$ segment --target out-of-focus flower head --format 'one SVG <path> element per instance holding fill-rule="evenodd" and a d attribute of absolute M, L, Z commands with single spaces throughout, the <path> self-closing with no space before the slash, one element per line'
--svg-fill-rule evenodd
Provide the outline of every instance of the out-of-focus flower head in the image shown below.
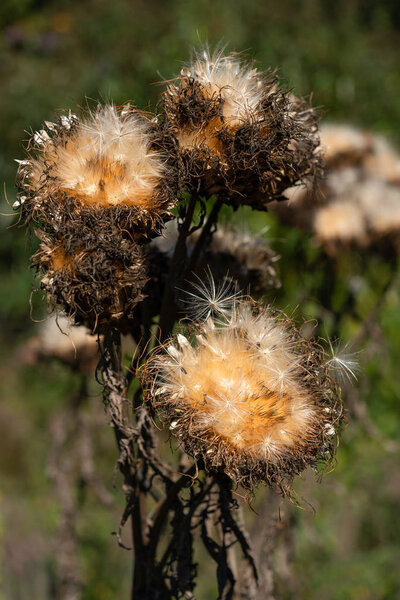
<path fill-rule="evenodd" d="M 63 315 L 55 314 L 40 324 L 37 333 L 21 346 L 20 355 L 23 361 L 28 364 L 33 364 L 40 360 L 56 359 L 67 365 L 73 369 L 85 375 L 92 375 L 99 360 L 99 352 L 97 336 L 91 335 L 88 329 L 83 325 L 77 326 L 70 319 Z"/>
<path fill-rule="evenodd" d="M 193 271 L 187 274 L 186 282 L 197 284 L 205 279 L 205 289 L 211 289 L 212 285 L 211 281 L 232 282 L 241 289 L 250 290 L 252 295 L 259 295 L 271 289 L 280 288 L 277 265 L 280 257 L 270 247 L 268 239 L 261 235 L 253 235 L 247 230 L 236 229 L 226 224 L 218 226 L 217 230 L 210 234 L 210 239 L 201 253 Z M 178 235 L 176 222 L 172 221 L 167 224 L 162 235 L 153 239 L 147 250 L 150 258 L 149 263 L 151 280 L 145 290 L 146 294 L 153 295 L 153 282 L 160 288 L 166 278 L 170 261 Z M 200 236 L 199 230 L 187 237 L 187 253 L 190 260 Z M 156 297 L 163 293 L 158 289 Z"/>
<path fill-rule="evenodd" d="M 389 255 L 400 252 L 400 155 L 383 137 L 345 125 L 328 124 L 321 126 L 321 146 L 327 165 L 326 179 L 321 183 L 321 192 L 317 197 L 309 187 L 291 188 L 285 191 L 288 202 L 275 203 L 270 206 L 271 211 L 276 213 L 285 222 L 314 232 L 316 240 L 331 254 L 337 254 L 341 249 L 357 246 L 365 249 L 370 248 Z"/>

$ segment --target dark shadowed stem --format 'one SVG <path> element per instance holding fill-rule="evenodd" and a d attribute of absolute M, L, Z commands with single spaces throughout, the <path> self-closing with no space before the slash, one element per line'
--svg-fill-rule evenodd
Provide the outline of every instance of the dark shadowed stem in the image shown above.
<path fill-rule="evenodd" d="M 123 372 L 120 331 L 109 324 L 104 333 L 104 339 L 102 351 L 102 357 L 98 368 L 102 375 L 104 386 L 104 400 L 111 423 L 114 430 L 119 451 L 118 465 L 124 479 L 123 488 L 126 499 L 126 506 L 120 524 L 120 530 L 117 535 L 119 543 L 122 547 L 121 529 L 131 516 L 132 532 L 134 547 L 134 560 L 143 551 L 142 526 L 142 500 L 138 491 L 138 485 L 136 476 L 137 466 L 133 445 L 133 441 L 137 436 L 137 431 L 130 421 L 129 406 L 126 394 L 127 388 L 127 382 Z M 134 574 L 135 580 L 139 575 L 134 567 Z M 132 599 L 134 593 L 132 585 Z"/>
<path fill-rule="evenodd" d="M 207 242 L 210 235 L 211 229 L 216 223 L 218 218 L 218 215 L 222 205 L 222 200 L 217 198 L 210 213 L 206 222 L 202 230 L 194 248 L 191 255 L 189 265 L 187 269 L 187 273 L 190 274 L 195 268 L 197 264 L 200 257 L 201 253 Z"/>
<path fill-rule="evenodd" d="M 161 307 L 159 324 L 160 332 L 160 340 L 163 341 L 168 338 L 172 331 L 174 323 L 176 319 L 177 311 L 175 300 L 175 287 L 180 284 L 183 275 L 187 267 L 187 257 L 186 240 L 189 235 L 191 229 L 191 225 L 198 196 L 195 193 L 190 199 L 187 208 L 184 220 L 180 228 L 177 242 L 171 262 L 167 281 Z"/>
<path fill-rule="evenodd" d="M 259 578 L 259 583 L 257 600 L 275 600 L 274 590 L 275 586 L 274 575 L 274 551 L 280 527 L 279 518 L 277 510 L 280 501 L 276 494 L 268 490 L 263 502 L 261 511 L 255 520 L 250 533 L 250 537 L 254 554 L 258 568 Z"/>
<path fill-rule="evenodd" d="M 179 493 L 184 486 L 186 486 L 196 471 L 195 465 L 192 465 L 186 473 L 185 473 L 171 486 L 165 499 L 160 506 L 151 531 L 151 540 L 149 545 L 150 555 L 154 560 L 155 554 L 160 537 L 162 527 Z"/>

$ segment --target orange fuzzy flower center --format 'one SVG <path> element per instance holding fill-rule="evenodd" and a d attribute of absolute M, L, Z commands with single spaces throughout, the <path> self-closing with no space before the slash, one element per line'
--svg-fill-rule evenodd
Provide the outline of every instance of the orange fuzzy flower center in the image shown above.
<path fill-rule="evenodd" d="M 194 364 L 193 355 L 183 359 L 179 380 L 182 391 L 179 399 L 199 414 L 199 425 L 214 431 L 236 447 L 261 453 L 270 451 L 274 445 L 288 447 L 298 444 L 304 436 L 304 429 L 308 426 L 312 417 L 311 402 L 304 391 L 292 381 L 281 386 L 276 371 L 262 368 L 250 353 L 245 344 L 239 344 L 230 351 L 219 357 L 207 346 L 199 347 Z"/>

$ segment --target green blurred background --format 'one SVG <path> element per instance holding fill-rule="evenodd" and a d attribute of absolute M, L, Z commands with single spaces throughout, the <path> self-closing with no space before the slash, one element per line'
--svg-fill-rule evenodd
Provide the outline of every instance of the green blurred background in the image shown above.
<path fill-rule="evenodd" d="M 0 95 L 0 170 L 4 187 L 0 244 L 1 293 L 0 370 L 1 401 L 0 408 L 0 480 L 1 600 L 54 599 L 54 539 L 60 511 L 48 474 L 49 420 L 78 390 L 79 378 L 61 365 L 27 366 L 20 357 L 25 342 L 39 327 L 30 318 L 29 304 L 33 276 L 28 266 L 32 247 L 26 241 L 25 233 L 8 214 L 14 199 L 15 158 L 23 158 L 23 139 L 60 109 L 86 105 L 89 100 L 111 100 L 117 104 L 130 100 L 142 108 L 155 108 L 162 89 L 158 82 L 175 77 L 195 46 L 225 44 L 227 50 L 246 51 L 264 68 L 274 67 L 298 96 L 313 93 L 313 105 L 323 109 L 324 118 L 367 127 L 400 144 L 400 3 L 396 0 L 278 1 L 228 0 L 2 0 L 0 7 L 0 67 L 2 87 Z M 308 235 L 280 225 L 272 216 L 242 211 L 233 218 L 258 233 L 268 224 L 270 244 L 279 253 L 282 288 L 266 298 L 292 313 L 318 318 L 324 324 L 320 332 L 341 337 L 346 343 L 359 335 L 364 322 L 370 323 L 362 337 L 360 360 L 362 369 L 356 400 L 348 401 L 348 425 L 342 437 L 337 468 L 319 484 L 306 478 L 297 488 L 317 511 L 295 509 L 293 584 L 278 580 L 278 597 L 322 600 L 400 599 L 400 521 L 399 517 L 400 483 L 399 455 L 400 435 L 399 377 L 400 343 L 399 291 L 396 260 L 356 250 L 331 259 L 316 247 Z M 114 509 L 103 508 L 92 493 L 83 490 L 78 530 L 84 600 L 114 600 L 128 597 L 131 573 L 129 552 L 119 549 L 110 533 L 116 529 L 123 501 L 119 483 L 113 489 L 113 468 L 116 457 L 111 431 L 99 421 L 95 442 L 98 473 L 116 501 Z M 217 596 L 204 580 L 212 578 L 212 565 L 200 564 L 198 599 L 211 600 Z M 100 404 L 100 387 L 94 382 L 90 388 L 92 402 Z M 39 298 L 34 303 L 34 315 L 38 320 L 45 312 Z"/>

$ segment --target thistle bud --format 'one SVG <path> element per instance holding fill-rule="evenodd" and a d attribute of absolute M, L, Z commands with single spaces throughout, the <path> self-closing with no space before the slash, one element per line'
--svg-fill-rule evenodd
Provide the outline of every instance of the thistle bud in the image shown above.
<path fill-rule="evenodd" d="M 342 413 L 339 390 L 329 375 L 329 364 L 319 344 L 303 339 L 292 324 L 269 309 L 256 305 L 251 301 L 234 299 L 229 318 L 221 314 L 204 322 L 196 321 L 189 337 L 180 334 L 158 350 L 147 365 L 144 376 L 148 383 L 148 396 L 152 404 L 186 451 L 213 473 L 224 472 L 235 482 L 250 490 L 260 481 L 280 489 L 283 494 L 289 493 L 293 477 L 309 465 L 318 468 L 332 460 L 336 444 L 336 436 Z"/>
<path fill-rule="evenodd" d="M 223 56 L 221 52 L 212 56 L 207 52 L 195 56 L 192 64 L 182 71 L 178 84 L 169 84 L 164 96 L 165 127 L 176 140 L 179 155 L 183 158 L 189 175 L 197 181 L 204 196 L 216 194 L 235 206 L 246 204 L 258 209 L 264 209 L 267 202 L 279 198 L 287 187 L 308 179 L 314 179 L 320 170 L 321 160 L 316 114 L 307 103 L 279 89 L 277 76 L 260 73 L 251 64 L 247 64 L 236 55 Z"/>

